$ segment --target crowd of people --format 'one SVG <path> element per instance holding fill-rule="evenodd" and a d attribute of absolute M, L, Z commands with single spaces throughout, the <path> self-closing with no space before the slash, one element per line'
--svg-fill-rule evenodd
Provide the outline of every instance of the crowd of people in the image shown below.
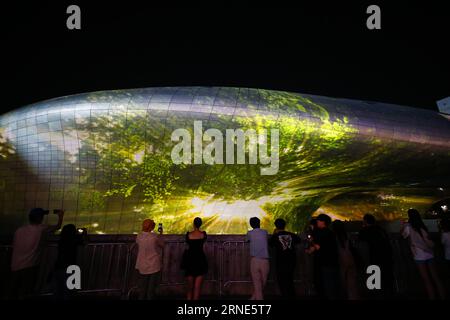
<path fill-rule="evenodd" d="M 262 300 L 271 264 L 268 262 L 273 258 L 278 288 L 282 298 L 291 299 L 296 297 L 294 278 L 299 244 L 303 244 L 302 248 L 312 261 L 314 286 L 317 297 L 325 299 L 344 299 L 355 300 L 363 297 L 388 299 L 394 297 L 394 258 L 390 238 L 387 233 L 377 222 L 374 216 L 370 214 L 364 215 L 362 228 L 355 239 L 349 236 L 344 222 L 339 220 L 333 221 L 327 214 L 321 214 L 312 219 L 304 232 L 297 234 L 286 230 L 286 221 L 280 218 L 275 220 L 275 228 L 271 234 L 261 228 L 261 221 L 255 216 L 248 221 L 252 229 L 247 234 L 245 238 L 249 244 L 250 272 L 253 285 L 251 300 Z M 22 299 L 32 297 L 38 274 L 41 256 L 41 248 L 48 235 L 55 232 L 61 228 L 65 212 L 61 210 L 53 211 L 58 217 L 57 225 L 51 226 L 43 224 L 44 218 L 50 211 L 36 208 L 29 212 L 29 223 L 15 231 L 11 264 L 12 276 L 12 298 Z M 408 212 L 408 221 L 402 222 L 400 233 L 408 242 L 429 299 L 445 298 L 446 294 L 443 282 L 437 270 L 434 256 L 435 242 L 431 239 L 426 226 L 417 210 L 411 208 Z M 163 242 L 161 227 L 155 232 L 155 222 L 151 219 L 145 219 L 142 224 L 142 230 L 136 237 L 137 255 L 136 262 L 138 297 L 142 300 L 154 299 L 161 278 Z M 186 247 L 181 258 L 180 268 L 184 273 L 186 280 L 186 300 L 200 300 L 203 280 L 208 271 L 208 260 L 203 248 L 207 238 L 207 231 L 201 230 L 202 219 L 198 217 L 193 220 L 193 230 L 186 233 L 185 237 Z M 68 275 L 66 271 L 67 267 L 76 264 L 78 247 L 86 242 L 86 229 L 77 229 L 74 224 L 67 224 L 62 228 L 59 239 L 57 257 L 54 269 L 50 276 L 53 283 L 55 297 L 59 299 L 68 299 L 72 295 L 66 284 Z M 366 287 L 361 271 L 372 265 L 378 266 L 382 273 L 380 290 L 370 290 Z M 448 276 L 450 272 L 450 224 L 448 217 L 440 222 L 440 242 L 443 247 Z"/>

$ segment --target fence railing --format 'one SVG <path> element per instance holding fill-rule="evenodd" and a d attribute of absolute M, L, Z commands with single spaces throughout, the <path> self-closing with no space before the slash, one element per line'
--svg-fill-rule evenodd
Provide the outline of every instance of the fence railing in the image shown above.
<path fill-rule="evenodd" d="M 124 299 L 132 297 L 135 293 L 137 278 L 135 267 L 137 249 L 133 242 L 118 242 L 116 243 L 91 243 L 78 250 L 78 261 L 82 274 L 82 288 L 78 293 L 85 294 L 91 293 L 118 296 Z M 209 270 L 205 278 L 203 292 L 208 295 L 222 296 L 227 295 L 246 295 L 251 293 L 250 261 L 248 245 L 240 236 L 238 240 L 210 240 L 205 243 L 204 249 L 208 260 Z M 185 249 L 185 242 L 181 240 L 166 240 L 163 252 L 163 261 L 159 291 L 164 296 L 183 295 L 185 282 L 183 273 L 180 268 L 181 258 Z M 406 292 L 417 289 L 418 275 L 406 243 L 400 239 L 392 239 L 395 261 L 395 281 L 398 293 Z M 294 278 L 299 295 L 309 296 L 314 293 L 313 276 L 313 264 L 312 257 L 305 253 L 302 246 L 298 246 L 296 269 Z M 57 247 L 55 243 L 51 243 L 44 248 L 42 255 L 42 260 L 37 285 L 35 291 L 42 295 L 51 295 L 53 291 L 52 282 L 52 271 L 57 257 Z M 0 296 L 7 298 L 11 279 L 10 262 L 12 250 L 11 246 L 0 245 Z M 271 293 L 276 293 L 274 266 L 271 265 L 268 282 L 266 290 Z"/>

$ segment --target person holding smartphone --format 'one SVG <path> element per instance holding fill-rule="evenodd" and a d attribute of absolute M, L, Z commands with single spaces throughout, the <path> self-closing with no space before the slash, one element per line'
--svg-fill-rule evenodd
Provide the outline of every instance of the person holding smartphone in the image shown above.
<path fill-rule="evenodd" d="M 15 233 L 12 246 L 13 248 L 11 263 L 12 277 L 12 297 L 18 299 L 23 299 L 32 296 L 34 292 L 39 269 L 42 248 L 45 244 L 45 240 L 47 235 L 55 232 L 61 228 L 64 216 L 64 210 L 53 210 L 54 214 L 58 215 L 58 221 L 56 225 L 51 225 L 43 224 L 44 216 L 48 214 L 50 210 L 45 210 L 41 208 L 34 208 L 28 213 L 29 224 L 23 226 L 17 229 Z"/>
<path fill-rule="evenodd" d="M 155 222 L 150 219 L 144 219 L 142 226 L 142 231 L 136 236 L 136 243 L 138 247 L 137 259 L 135 268 L 138 270 L 138 277 L 139 299 L 142 300 L 150 300 L 155 298 L 156 289 L 159 283 L 161 275 L 162 257 L 162 250 L 164 247 L 164 243 L 159 236 L 162 234 L 162 227 L 158 235 L 153 232 L 155 228 Z"/>
<path fill-rule="evenodd" d="M 331 217 L 325 214 L 321 214 L 317 216 L 317 228 L 313 238 L 312 244 L 306 252 L 314 255 L 314 275 L 315 287 L 320 298 L 335 300 L 339 298 L 340 289 L 339 272 L 338 247 L 336 235 L 330 228 L 332 221 Z"/>

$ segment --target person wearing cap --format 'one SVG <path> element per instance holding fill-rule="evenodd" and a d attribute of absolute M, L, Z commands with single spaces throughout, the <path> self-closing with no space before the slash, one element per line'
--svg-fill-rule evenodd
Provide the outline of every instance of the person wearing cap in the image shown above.
<path fill-rule="evenodd" d="M 44 216 L 48 214 L 50 210 L 45 210 L 41 208 L 34 208 L 29 213 L 29 224 L 19 227 L 15 232 L 12 245 L 12 255 L 11 264 L 13 287 L 12 293 L 15 298 L 20 299 L 26 298 L 33 294 L 39 269 L 41 255 L 41 251 L 47 235 L 55 232 L 60 229 L 63 221 L 64 211 L 60 210 L 54 210 L 54 213 L 58 215 L 58 221 L 56 225 L 49 225 L 43 224 Z"/>
<path fill-rule="evenodd" d="M 317 216 L 317 231 L 314 235 L 311 247 L 305 251 L 308 253 L 314 254 L 314 273 L 316 288 L 320 297 L 332 300 L 339 298 L 339 272 L 338 253 L 337 240 L 335 234 L 329 227 L 332 221 L 332 220 L 327 214 L 321 214 Z"/>

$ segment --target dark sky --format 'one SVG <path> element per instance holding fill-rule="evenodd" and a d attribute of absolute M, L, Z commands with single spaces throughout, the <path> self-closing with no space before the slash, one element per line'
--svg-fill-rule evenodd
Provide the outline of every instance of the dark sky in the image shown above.
<path fill-rule="evenodd" d="M 3 6 L 2 29 L 6 33 L 2 38 L 3 63 L 2 74 L 4 79 L 2 112 L 34 102 L 63 95 L 96 90 L 159 86 L 204 85 L 253 87 L 395 103 L 436 110 L 435 101 L 450 95 L 450 67 L 448 49 L 444 46 L 450 37 L 448 15 L 441 1 L 391 1 L 390 5 L 380 4 L 382 11 L 382 30 L 371 31 L 366 28 L 366 7 L 374 2 L 334 1 L 335 5 L 319 1 L 307 1 L 308 5 L 287 6 L 251 5 L 240 2 L 212 6 L 211 4 L 184 5 L 173 3 L 162 6 L 145 6 L 139 2 L 127 1 L 113 2 L 89 1 L 53 2 L 33 1 Z M 79 4 L 82 11 L 82 31 L 69 31 L 66 27 L 66 7 L 70 4 Z"/>

